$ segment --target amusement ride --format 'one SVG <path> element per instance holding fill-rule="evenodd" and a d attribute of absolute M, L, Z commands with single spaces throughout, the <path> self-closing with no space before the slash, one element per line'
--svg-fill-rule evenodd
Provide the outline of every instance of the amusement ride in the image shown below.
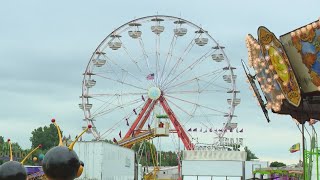
<path fill-rule="evenodd" d="M 96 140 L 111 139 L 114 131 L 127 127 L 127 133 L 117 141 L 122 145 L 135 142 L 135 137 L 161 122 L 170 124 L 169 132 L 178 134 L 186 149 L 194 149 L 194 144 L 186 129 L 186 125 L 194 123 L 205 123 L 211 128 L 215 120 L 214 126 L 225 129 L 234 116 L 234 109 L 241 101 L 237 97 L 236 76 L 224 49 L 207 31 L 191 22 L 177 17 L 158 15 L 135 19 L 117 28 L 106 37 L 95 50 L 85 70 L 82 85 L 82 103 L 78 105 L 84 111 L 84 121 L 93 126 L 91 132 Z M 215 133 L 219 137 L 223 137 L 225 131 Z"/>
<path fill-rule="evenodd" d="M 267 28 L 262 26 L 257 29 L 258 39 L 256 39 L 249 33 L 246 38 L 246 43 L 248 51 L 248 66 L 254 69 L 254 74 L 250 74 L 249 69 L 242 60 L 242 63 L 249 83 L 268 122 L 271 122 L 268 114 L 268 110 L 278 114 L 290 115 L 293 119 L 302 134 L 303 170 L 299 173 L 293 171 L 293 176 L 304 179 L 320 179 L 319 168 L 320 170 L 319 161 L 320 149 L 318 145 L 317 133 L 314 124 L 319 121 L 320 117 L 320 29 L 320 19 L 282 35 L 279 39 Z M 309 122 L 311 134 L 304 125 Z M 306 145 L 307 141 L 310 146 L 309 151 Z M 305 136 L 305 131 L 308 133 L 309 137 Z"/>
<path fill-rule="evenodd" d="M 179 151 L 181 141 L 185 150 L 195 150 L 199 144 L 204 144 L 217 147 L 227 131 L 236 128 L 235 123 L 231 123 L 235 116 L 234 112 L 236 107 L 240 103 L 239 92 L 236 87 L 236 75 L 233 71 L 237 68 L 231 66 L 230 61 L 225 52 L 225 47 L 221 45 L 203 28 L 190 21 L 177 17 L 162 15 L 155 15 L 135 19 L 116 28 L 106 36 L 94 51 L 90 59 L 83 75 L 81 102 L 79 106 L 83 111 L 84 116 L 83 121 L 93 126 L 89 131 L 97 141 L 110 140 L 121 146 L 130 148 L 137 143 L 158 138 L 158 144 L 165 143 L 167 138 L 160 141 L 158 137 L 170 137 L 166 144 L 175 144 L 175 151 Z M 203 126 L 203 132 L 211 132 L 210 136 L 194 135 L 195 127 L 199 125 Z"/>

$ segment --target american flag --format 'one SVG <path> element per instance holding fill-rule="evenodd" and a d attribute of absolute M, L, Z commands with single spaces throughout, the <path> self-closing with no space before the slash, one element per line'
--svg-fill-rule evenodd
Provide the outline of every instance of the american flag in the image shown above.
<path fill-rule="evenodd" d="M 150 73 L 152 74 L 147 75 L 146 79 L 149 80 L 153 80 L 154 78 L 154 73 Z"/>

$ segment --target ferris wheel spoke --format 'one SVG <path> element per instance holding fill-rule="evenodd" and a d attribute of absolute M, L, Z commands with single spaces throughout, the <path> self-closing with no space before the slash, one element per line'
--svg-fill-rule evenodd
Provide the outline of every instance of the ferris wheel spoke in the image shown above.
<path fill-rule="evenodd" d="M 187 119 L 186 120 L 183 124 L 183 126 L 185 126 L 191 121 L 193 117 L 189 116 L 191 117 L 187 117 L 189 118 Z"/>
<path fill-rule="evenodd" d="M 217 112 L 219 112 L 225 115 L 225 114 L 229 114 L 226 112 L 225 112 L 211 108 L 203 105 L 201 105 L 197 103 L 183 99 L 175 97 L 168 95 L 164 95 L 167 97 L 169 97 L 183 102 L 195 105 L 203 108 Z"/>
<path fill-rule="evenodd" d="M 212 128 L 214 128 L 214 125 L 208 117 L 209 116 L 205 116 L 206 121 L 207 121 Z M 198 110 L 201 111 L 201 114 L 205 114 L 206 113 L 202 111 L 204 110 L 200 109 Z M 221 116 L 221 113 L 220 115 L 216 114 L 216 116 Z"/>
<path fill-rule="evenodd" d="M 118 97 L 119 103 L 124 104 L 123 100 L 123 96 L 122 95 L 119 99 Z M 131 115 L 129 117 L 125 116 L 127 117 L 126 121 L 128 121 L 128 119 L 132 114 L 133 116 L 134 111 L 129 111 L 132 113 L 128 113 Z M 127 114 L 127 112 L 123 109 L 125 108 L 121 108 L 121 109 L 123 113 L 123 114 Z M 139 101 L 143 103 L 145 102 L 141 101 Z M 129 123 L 127 122 L 126 122 L 127 124 Z"/>
<path fill-rule="evenodd" d="M 186 110 L 184 109 L 180 106 L 175 103 L 169 99 L 167 98 L 166 100 L 171 103 L 174 107 L 176 107 L 185 114 L 187 114 L 187 117 L 183 118 L 185 121 L 181 123 L 181 124 L 185 131 L 186 132 L 191 136 L 189 137 L 192 137 L 190 133 L 187 131 L 185 126 L 196 116 L 194 115 L 197 109 L 197 107 L 195 104 L 191 111 L 190 110 Z M 183 117 L 178 115 L 181 113 L 179 113 L 175 111 L 175 113 L 176 113 L 178 117 Z M 191 114 L 189 113 L 190 111 L 191 113 Z"/>
<path fill-rule="evenodd" d="M 187 110 L 185 110 L 181 107 L 174 103 L 174 102 L 167 98 L 166 100 L 176 107 L 180 110 L 186 114 L 191 117 L 193 117 L 192 113 L 191 115 Z"/>
<path fill-rule="evenodd" d="M 120 74 L 114 71 L 114 67 L 113 69 L 110 63 L 108 63 L 108 64 L 110 68 L 110 72 L 109 73 L 107 69 L 107 67 L 105 72 L 101 71 L 94 73 L 95 76 L 103 77 L 108 78 L 105 76 L 110 76 L 110 73 L 114 74 L 115 75 L 117 79 L 112 79 L 116 81 L 124 82 L 124 79 L 126 75 L 129 75 L 135 79 L 140 82 L 142 82 L 141 80 L 128 71 L 122 68 L 121 69 L 122 73 Z M 112 63 L 118 68 L 121 68 L 116 63 Z M 106 58 L 110 61 L 108 62 L 113 62 L 110 58 Z"/>
<path fill-rule="evenodd" d="M 135 101 L 128 102 L 128 104 L 124 104 L 118 105 L 114 103 L 115 101 L 119 98 L 117 97 L 116 97 L 117 99 L 112 99 L 114 100 L 110 103 L 104 101 L 99 99 L 99 101 L 106 102 L 98 108 L 93 114 L 92 112 L 92 117 L 95 117 L 100 115 L 101 114 L 105 114 L 107 112 L 108 114 L 108 111 L 112 109 L 113 110 L 117 109 L 118 108 L 123 108 L 135 103 L 135 102 L 139 102 L 139 100 L 135 100 Z M 107 109 L 108 107 L 109 109 Z"/>
<path fill-rule="evenodd" d="M 132 73 L 122 67 L 114 61 L 112 59 L 108 58 L 109 61 L 113 63 L 116 67 L 122 71 L 126 72 L 127 73 L 132 77 L 141 83 L 142 83 L 142 80 L 137 77 Z M 117 75 L 118 79 L 121 79 L 118 77 Z"/>
<path fill-rule="evenodd" d="M 216 85 L 214 84 L 213 84 L 217 79 L 221 77 L 221 73 L 222 74 L 225 72 L 223 71 L 218 72 L 220 73 L 215 74 L 215 76 L 208 80 L 209 81 L 202 79 L 201 79 L 198 81 L 204 82 L 202 90 L 198 89 L 201 91 L 206 89 L 211 85 Z M 222 88 L 222 86 L 218 85 L 220 86 L 214 86 L 220 88 L 227 90 L 229 89 L 227 88 Z"/>
<path fill-rule="evenodd" d="M 139 38 L 139 45 L 143 54 L 143 59 L 144 59 L 147 66 L 148 71 L 148 75 L 152 74 L 153 72 L 150 67 L 149 56 L 148 56 L 146 51 L 144 45 L 143 39 L 140 37 Z M 154 86 L 156 85 L 155 79 L 151 79 L 153 80 L 151 81 Z"/>
<path fill-rule="evenodd" d="M 97 75 L 98 74 L 108 74 L 109 72 L 116 76 L 117 79 L 120 79 L 118 72 L 115 71 L 112 65 L 114 65 L 118 68 L 108 56 L 105 55 L 101 56 L 105 58 L 103 59 L 106 60 L 106 66 L 103 67 L 104 71 L 101 69 L 98 73 L 94 73 Z M 90 70 L 93 72 L 94 69 Z M 93 68 L 95 68 L 94 65 Z M 109 67 L 109 71 L 108 69 Z"/>
<path fill-rule="evenodd" d="M 162 84 L 162 82 L 164 74 L 165 68 L 167 64 L 167 63 L 171 61 L 172 57 L 173 48 L 174 48 L 176 44 L 177 37 L 174 33 L 169 47 L 169 48 L 166 58 L 165 62 L 162 68 L 161 75 L 159 81 L 161 82 L 158 84 Z"/>
<path fill-rule="evenodd" d="M 229 91 L 227 90 L 231 90 L 229 88 L 225 87 L 222 86 L 214 83 L 217 79 L 221 77 L 222 75 L 221 76 L 217 76 L 214 78 L 213 78 L 210 80 L 209 81 L 201 80 L 202 81 L 206 83 L 205 86 L 206 87 L 204 87 L 199 91 L 203 91 L 205 90 L 209 87 L 213 86 Z"/>
<path fill-rule="evenodd" d="M 196 117 L 206 117 L 217 116 L 221 117 L 224 115 L 220 114 L 211 114 L 205 113 L 201 115 L 193 115 Z"/>
<path fill-rule="evenodd" d="M 134 92 L 130 93 L 109 93 L 93 94 L 88 95 L 92 97 L 96 97 L 111 96 L 128 96 L 141 95 L 145 95 L 148 93 L 144 92 Z"/>
<path fill-rule="evenodd" d="M 157 86 L 158 84 L 159 76 L 158 72 L 159 74 L 159 62 L 160 56 L 159 58 L 160 54 L 159 52 L 160 50 L 159 51 L 160 46 L 159 48 L 160 40 L 160 34 L 156 34 L 155 36 L 156 36 L 155 44 L 156 48 L 155 49 L 156 60 L 155 77 L 155 82 Z"/>
<path fill-rule="evenodd" d="M 182 108 L 182 107 L 178 105 L 168 98 L 165 99 L 176 107 L 183 112 L 188 115 L 188 117 L 183 125 L 184 126 L 195 117 L 195 114 L 199 106 L 197 104 L 193 104 L 193 108 L 190 110 L 191 109 L 186 110 Z M 189 113 L 190 111 L 191 113 L 191 114 Z"/>
<path fill-rule="evenodd" d="M 103 102 L 103 103 L 100 107 L 96 108 L 94 112 L 91 113 L 90 111 L 91 114 L 95 114 L 104 108 L 109 107 L 107 106 L 112 105 L 114 100 L 112 99 L 116 97 L 111 97 L 110 99 L 106 101 L 93 97 L 93 99 L 94 99 L 98 101 Z"/>
<path fill-rule="evenodd" d="M 91 116 L 93 116 L 93 118 L 97 117 L 110 113 L 110 112 L 120 108 L 123 108 L 128 106 L 133 105 L 142 101 L 141 100 L 140 98 L 129 102 L 126 104 L 114 105 L 114 107 L 107 109 L 105 109 Z"/>
<path fill-rule="evenodd" d="M 213 50 L 211 48 L 210 50 L 200 57 L 194 61 L 193 62 L 193 63 L 188 66 L 180 72 L 174 77 L 165 84 L 163 86 L 165 87 L 169 85 L 187 72 L 191 71 L 196 65 L 201 64 L 201 62 L 202 62 L 208 58 Z"/>
<path fill-rule="evenodd" d="M 117 122 L 112 126 L 100 135 L 104 138 L 111 134 L 114 130 L 121 126 L 121 124 L 124 123 L 122 122 L 127 120 L 125 119 L 129 119 L 133 114 L 133 112 L 129 113 L 124 117 L 126 118 L 123 118 Z M 142 107 L 144 103 L 142 103 L 135 109 L 140 109 Z"/>
<path fill-rule="evenodd" d="M 213 132 L 214 134 L 218 135 L 218 132 L 214 131 L 213 131 L 214 127 L 215 126 L 211 123 L 209 122 L 208 121 L 209 125 L 212 125 L 208 127 L 209 126 L 206 126 L 203 122 L 199 122 L 202 124 L 207 128 L 212 130 Z"/>
<path fill-rule="evenodd" d="M 165 79 L 161 85 L 162 87 L 165 83 L 166 85 L 166 82 L 170 76 L 171 74 L 176 72 L 176 70 L 181 63 L 182 61 L 183 63 L 183 59 L 184 58 L 180 57 L 177 62 L 170 71 L 168 75 L 167 75 Z M 193 46 L 195 44 L 193 43 L 190 49 L 190 51 Z M 189 50 L 186 54 L 190 52 Z"/>
<path fill-rule="evenodd" d="M 92 117 L 95 117 L 102 113 L 104 114 L 107 108 L 112 109 L 120 107 L 124 107 L 123 106 L 114 104 L 114 102 L 117 100 L 115 99 L 114 98 L 112 102 L 106 102 L 102 100 L 98 100 L 103 102 L 105 103 L 98 108 L 97 109 L 93 114 L 92 112 Z M 110 107 L 110 106 L 114 106 L 115 107 Z"/>
<path fill-rule="evenodd" d="M 141 87 L 131 84 L 124 82 L 123 81 L 114 79 L 100 75 L 96 75 L 102 78 L 108 79 L 108 80 L 119 83 L 119 84 L 123 84 L 128 86 L 133 87 L 138 89 L 147 91 L 147 89 Z"/>
<path fill-rule="evenodd" d="M 139 45 L 143 54 L 144 59 L 146 64 L 149 71 L 150 74 L 152 72 L 150 68 L 149 57 L 147 54 L 147 53 L 144 47 L 144 43 L 142 38 L 140 36 L 139 41 Z"/>
<path fill-rule="evenodd" d="M 139 70 L 140 74 L 142 74 L 142 70 L 138 64 L 138 61 L 133 58 L 130 54 L 122 41 L 120 40 L 122 43 L 122 45 L 123 49 L 127 55 L 133 63 L 137 68 Z"/>
<path fill-rule="evenodd" d="M 180 82 L 171 86 L 164 88 L 164 91 L 171 90 L 173 88 L 175 88 L 190 84 L 191 82 L 200 80 L 202 78 L 208 77 L 207 78 L 217 74 L 218 73 L 222 72 L 224 70 L 220 69 L 216 69 L 218 70 L 215 70 L 211 72 L 200 75 L 191 79 L 186 80 L 182 82 Z"/>
<path fill-rule="evenodd" d="M 221 90 L 200 90 L 202 91 L 198 90 L 183 90 L 179 91 L 170 91 L 165 93 L 168 94 L 193 94 L 208 93 L 215 93 L 219 92 L 224 93 L 227 91 Z"/>
<path fill-rule="evenodd" d="M 197 84 L 201 83 L 202 88 L 201 89 L 199 84 L 198 86 L 199 88 L 198 90 L 200 93 L 205 92 L 208 90 L 212 90 L 208 88 L 212 88 L 212 86 L 216 88 L 220 88 L 218 89 L 222 92 L 226 92 L 225 93 L 229 90 L 231 89 L 224 87 L 223 86 L 214 84 L 215 81 L 221 77 L 221 73 L 223 73 L 223 71 L 218 72 L 220 73 L 215 74 L 214 78 L 213 76 L 209 81 L 207 81 L 203 79 L 198 79 Z M 203 84 L 200 82 L 203 82 L 207 84 Z"/>
<path fill-rule="evenodd" d="M 197 36 L 197 33 L 194 37 L 183 52 L 181 56 L 178 59 L 177 57 L 177 61 L 174 65 L 170 70 L 168 74 L 165 78 L 161 85 L 161 86 L 166 83 L 167 79 L 169 78 L 173 71 L 177 70 L 176 69 L 183 60 L 185 55 L 186 56 L 189 52 L 190 52 L 195 43 L 194 40 Z M 201 36 L 199 35 L 198 35 L 199 38 Z"/>

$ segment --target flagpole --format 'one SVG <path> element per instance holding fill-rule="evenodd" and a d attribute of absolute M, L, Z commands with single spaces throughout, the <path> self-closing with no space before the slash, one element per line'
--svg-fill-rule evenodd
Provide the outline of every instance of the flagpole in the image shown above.
<path fill-rule="evenodd" d="M 301 148 L 299 151 L 300 155 L 299 156 L 299 162 L 303 162 L 301 160 Z"/>
<path fill-rule="evenodd" d="M 303 121 L 302 126 L 302 147 L 303 159 L 302 163 L 303 161 L 303 172 L 304 180 L 308 180 L 306 178 L 306 169 L 305 154 L 305 139 L 304 132 L 305 128 L 305 124 Z"/>

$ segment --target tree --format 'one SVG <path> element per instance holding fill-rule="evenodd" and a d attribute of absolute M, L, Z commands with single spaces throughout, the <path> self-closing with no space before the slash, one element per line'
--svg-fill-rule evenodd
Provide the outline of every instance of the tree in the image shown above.
<path fill-rule="evenodd" d="M 256 155 L 250 151 L 248 147 L 247 146 L 244 148 L 246 153 L 247 153 L 247 161 L 249 161 L 253 159 L 258 159 L 258 157 L 256 157 Z"/>
<path fill-rule="evenodd" d="M 176 152 L 169 151 L 167 152 L 162 152 L 161 159 L 161 166 L 176 166 L 178 165 L 177 154 Z"/>
<path fill-rule="evenodd" d="M 132 148 L 136 153 L 140 153 L 139 151 L 140 145 L 142 149 L 143 148 L 142 154 L 138 154 L 139 157 L 137 158 L 140 158 L 140 164 L 143 166 L 150 165 L 148 166 L 153 165 L 153 159 L 156 158 L 156 150 L 155 146 L 152 143 L 146 141 L 142 142 L 142 146 L 140 142 L 135 144 L 134 145 Z"/>
<path fill-rule="evenodd" d="M 110 144 L 114 144 L 115 143 L 111 140 L 106 140 L 108 139 L 104 140 L 104 142 L 106 142 Z"/>
<path fill-rule="evenodd" d="M 0 136 L 0 144 L 3 144 L 4 142 L 4 137 L 2 136 Z"/>
<path fill-rule="evenodd" d="M 273 161 L 275 162 L 271 162 L 270 167 L 283 167 L 287 165 L 281 162 Z"/>
<path fill-rule="evenodd" d="M 4 152 L 3 151 L 4 139 L 4 137 L 2 136 L 0 136 L 0 151 Z M 0 157 L 0 165 L 3 164 L 3 159 L 2 158 L 4 157 Z"/>
<path fill-rule="evenodd" d="M 15 143 L 11 143 L 12 147 L 12 150 L 13 152 L 22 151 L 22 149 L 20 145 L 18 143 L 14 142 Z M 2 142 L 1 145 L 1 150 L 4 152 L 9 152 L 10 150 L 9 144 L 6 142 Z"/>
<path fill-rule="evenodd" d="M 177 166 L 178 164 L 177 157 L 177 153 L 175 152 L 170 151 L 164 152 L 165 151 L 159 152 L 158 151 L 157 153 L 156 148 L 152 143 L 144 141 L 145 142 L 140 143 L 136 143 L 132 148 L 137 154 L 139 151 L 138 158 L 139 160 L 140 158 L 140 164 L 143 166 L 150 166 L 154 165 L 153 162 L 151 155 L 152 153 L 153 155 L 153 157 L 158 159 L 158 162 L 157 162 L 159 165 L 161 160 L 161 166 Z M 140 145 L 142 149 L 144 150 L 139 152 Z M 157 154 L 158 152 L 158 156 L 157 158 Z M 152 151 L 149 150 L 152 149 Z M 159 154 L 160 152 L 161 154 L 161 155 Z"/>
<path fill-rule="evenodd" d="M 7 143 L 1 135 L 0 137 L 0 153 L 1 151 L 0 164 L 1 164 L 8 160 L 9 160 L 9 154 L 10 148 L 9 143 Z M 20 160 L 23 158 L 19 156 L 22 154 L 20 153 L 18 153 L 24 151 L 18 143 L 14 142 L 14 144 L 12 141 L 12 145 L 13 159 L 16 160 Z"/>
<path fill-rule="evenodd" d="M 40 144 L 42 145 L 42 149 L 45 151 L 46 151 L 59 144 L 59 139 L 58 135 L 57 130 L 53 124 L 49 124 L 51 125 L 48 128 L 47 126 L 41 127 L 38 128 L 33 130 L 31 134 L 32 134 L 32 137 L 30 137 L 30 140 L 32 144 L 32 148 L 34 148 L 38 146 Z M 61 133 L 62 135 L 62 132 Z"/>

